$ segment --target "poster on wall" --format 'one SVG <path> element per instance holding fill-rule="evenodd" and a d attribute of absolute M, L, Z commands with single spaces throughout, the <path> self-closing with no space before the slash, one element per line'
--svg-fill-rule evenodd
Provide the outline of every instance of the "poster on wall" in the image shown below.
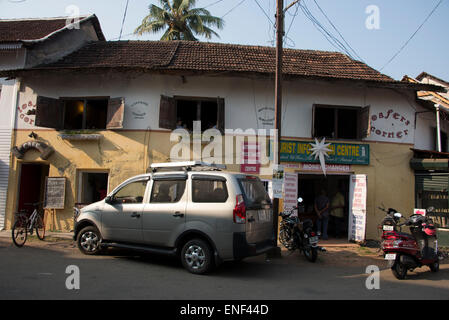
<path fill-rule="evenodd" d="M 297 206 L 298 192 L 298 175 L 297 173 L 293 173 L 285 172 L 284 175 L 284 211 L 290 211 L 292 208 Z M 294 215 L 297 215 L 297 210 L 295 210 Z"/>
<path fill-rule="evenodd" d="M 273 198 L 283 199 L 282 198 L 283 196 L 284 168 L 282 165 L 274 165 L 273 171 L 272 188 Z"/>
<path fill-rule="evenodd" d="M 64 209 L 65 197 L 66 181 L 66 177 L 46 177 L 45 201 L 44 209 Z"/>
<path fill-rule="evenodd" d="M 367 187 L 367 180 L 366 175 L 351 175 L 350 181 L 349 208 L 350 212 L 349 217 L 349 225 L 348 240 L 360 242 L 365 240 L 366 226 L 366 209 Z"/>

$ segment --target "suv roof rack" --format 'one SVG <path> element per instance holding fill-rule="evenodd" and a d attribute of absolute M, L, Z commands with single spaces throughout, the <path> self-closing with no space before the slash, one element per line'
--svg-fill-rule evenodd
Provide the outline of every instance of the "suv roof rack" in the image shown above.
<path fill-rule="evenodd" d="M 226 165 L 210 163 L 201 161 L 186 161 L 182 162 L 178 162 L 158 163 L 153 163 L 150 167 L 152 172 L 163 171 L 190 171 L 194 169 L 207 171 L 208 170 L 218 171 L 226 169 Z"/>

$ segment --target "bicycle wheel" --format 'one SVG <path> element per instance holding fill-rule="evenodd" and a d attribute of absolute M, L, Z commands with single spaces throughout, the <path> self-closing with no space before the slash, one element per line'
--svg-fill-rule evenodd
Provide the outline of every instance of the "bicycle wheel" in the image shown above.
<path fill-rule="evenodd" d="M 27 224 L 25 220 L 19 219 L 14 224 L 12 230 L 12 239 L 14 244 L 18 247 L 22 247 L 25 243 L 27 239 Z"/>
<path fill-rule="evenodd" d="M 40 240 L 44 240 L 45 236 L 45 224 L 41 215 L 40 214 L 36 217 L 35 224 L 35 228 L 37 236 Z"/>

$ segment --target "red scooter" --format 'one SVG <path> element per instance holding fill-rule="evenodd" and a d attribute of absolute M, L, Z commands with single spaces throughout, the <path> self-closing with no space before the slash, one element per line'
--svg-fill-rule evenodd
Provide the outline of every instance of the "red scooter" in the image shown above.
<path fill-rule="evenodd" d="M 391 207 L 388 211 L 384 210 L 387 214 L 383 221 L 382 226 L 383 231 L 382 238 L 382 249 L 385 255 L 385 259 L 389 261 L 389 266 L 397 279 L 405 279 L 408 271 L 425 265 L 429 267 L 432 272 L 439 272 L 439 262 L 441 254 L 438 250 L 436 228 L 432 220 L 424 216 L 415 214 L 411 216 L 403 223 L 398 223 L 403 216 Z M 401 232 L 401 227 L 405 225 L 410 228 L 411 234 Z M 429 207 L 428 212 L 434 210 Z"/>

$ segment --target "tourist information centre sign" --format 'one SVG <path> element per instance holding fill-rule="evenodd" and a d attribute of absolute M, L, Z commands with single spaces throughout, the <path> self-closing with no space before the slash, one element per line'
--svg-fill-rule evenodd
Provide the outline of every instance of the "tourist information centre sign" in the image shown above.
<path fill-rule="evenodd" d="M 369 145 L 366 144 L 331 143 L 328 147 L 331 151 L 327 152 L 328 156 L 325 159 L 326 164 L 342 164 L 365 165 L 369 165 L 370 155 Z M 313 141 L 296 141 L 282 140 L 280 144 L 280 160 L 284 162 L 294 162 L 313 163 L 320 161 L 313 156 L 312 155 L 312 145 Z"/>

